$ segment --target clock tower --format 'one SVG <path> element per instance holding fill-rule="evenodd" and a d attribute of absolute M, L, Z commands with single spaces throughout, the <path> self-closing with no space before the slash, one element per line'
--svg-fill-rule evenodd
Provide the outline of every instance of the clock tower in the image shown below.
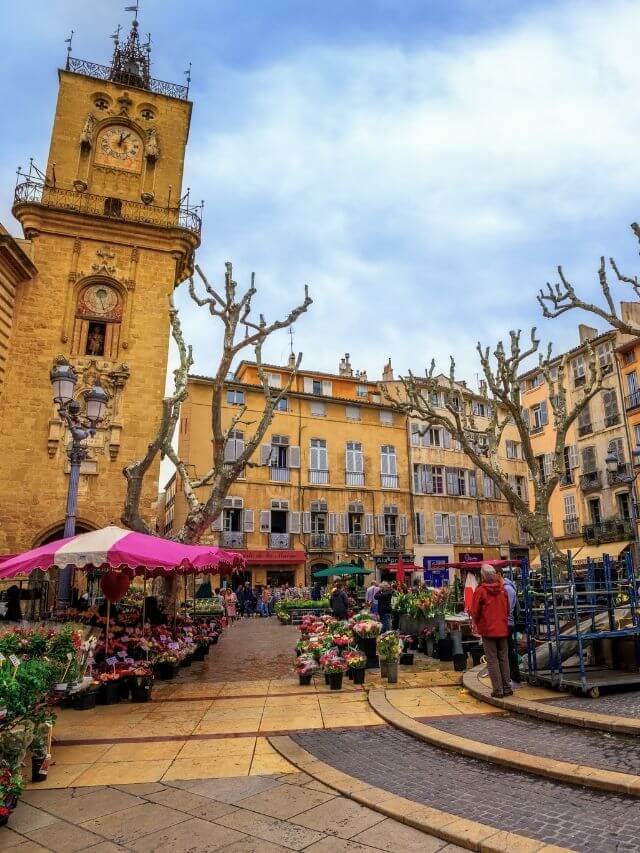
<path fill-rule="evenodd" d="M 71 362 L 79 378 L 74 394 L 83 406 L 83 392 L 98 380 L 109 396 L 107 415 L 89 443 L 89 454 L 80 471 L 77 532 L 119 522 L 125 491 L 123 467 L 143 455 L 157 427 L 164 395 L 169 336 L 169 298 L 174 288 L 191 274 L 201 229 L 200 209 L 191 207 L 182 191 L 183 166 L 192 106 L 186 85 L 169 84 L 151 77 L 150 42 L 141 43 L 136 15 L 126 42 L 115 36 L 115 49 L 109 66 L 69 57 L 59 73 L 59 90 L 46 169 L 20 174 L 12 209 L 26 237 L 19 242 L 26 274 L 16 280 L 3 382 L 0 388 L 0 554 L 14 553 L 62 535 L 69 470 L 66 447 L 70 438 L 53 405 L 49 373 L 56 359 Z M 152 519 L 158 476 L 157 466 L 148 476 L 141 508 Z"/>

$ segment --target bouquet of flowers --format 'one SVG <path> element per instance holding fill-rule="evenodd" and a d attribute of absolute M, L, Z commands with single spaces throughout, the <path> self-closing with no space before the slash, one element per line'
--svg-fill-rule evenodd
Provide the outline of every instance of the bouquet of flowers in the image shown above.
<path fill-rule="evenodd" d="M 394 660 L 398 659 L 403 649 L 402 642 L 396 632 L 392 631 L 388 631 L 378 637 L 377 644 L 378 656 L 384 660 Z"/>
<path fill-rule="evenodd" d="M 307 675 L 314 672 L 318 669 L 318 664 L 316 660 L 312 655 L 304 654 L 297 659 L 295 667 L 295 672 L 299 675 Z"/>
<path fill-rule="evenodd" d="M 367 660 L 365 655 L 357 650 L 348 650 L 343 653 L 343 658 L 348 661 L 348 666 L 355 669 L 360 669 L 365 668 Z"/>
<path fill-rule="evenodd" d="M 368 619 L 354 622 L 352 629 L 353 633 L 358 637 L 365 638 L 372 637 L 376 637 L 380 634 L 382 626 L 380 622 L 369 617 Z"/>
<path fill-rule="evenodd" d="M 324 672 L 328 674 L 333 673 L 345 672 L 349 665 L 347 661 L 337 653 L 337 650 L 331 649 L 320 657 L 320 664 L 322 665 Z"/>
<path fill-rule="evenodd" d="M 160 653 L 155 659 L 155 663 L 166 664 L 176 666 L 179 662 L 179 658 L 175 651 L 171 650 L 167 650 Z"/>

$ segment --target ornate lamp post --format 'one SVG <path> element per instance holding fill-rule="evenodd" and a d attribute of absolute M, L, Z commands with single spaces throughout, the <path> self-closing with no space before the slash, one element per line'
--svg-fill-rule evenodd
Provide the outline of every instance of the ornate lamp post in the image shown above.
<path fill-rule="evenodd" d="M 72 396 L 78 379 L 72 366 L 62 358 L 56 362 L 50 373 L 54 402 L 57 406 L 60 417 L 66 424 L 71 435 L 71 440 L 67 447 L 67 453 L 70 463 L 70 474 L 66 506 L 64 538 L 75 535 L 78 489 L 81 464 L 88 456 L 88 451 L 84 442 L 95 434 L 98 423 L 105 415 L 109 397 L 104 389 L 97 383 L 83 394 L 86 406 L 85 414 L 81 414 L 81 404 Z M 58 604 L 63 605 L 69 603 L 71 590 L 71 567 L 66 567 L 60 572 L 58 590 Z"/>
<path fill-rule="evenodd" d="M 632 528 L 633 551 L 634 563 L 637 569 L 640 565 L 640 559 L 637 524 L 637 514 L 634 483 L 640 471 L 639 469 L 634 475 L 634 467 L 640 459 L 640 445 L 636 445 L 632 453 L 631 474 L 627 474 L 625 468 L 624 463 L 620 462 L 618 455 L 615 441 L 611 441 L 608 447 L 608 451 L 605 462 L 608 473 L 615 476 L 616 481 L 629 486 L 630 504 L 630 509 Z"/>

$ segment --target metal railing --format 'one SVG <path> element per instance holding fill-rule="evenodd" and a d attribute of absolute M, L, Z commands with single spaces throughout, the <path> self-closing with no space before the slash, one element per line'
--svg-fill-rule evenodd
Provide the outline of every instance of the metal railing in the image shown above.
<path fill-rule="evenodd" d="M 288 483 L 290 480 L 290 468 L 282 468 L 274 466 L 270 466 L 270 480 L 273 482 L 279 482 Z"/>
<path fill-rule="evenodd" d="M 245 548 L 245 536 L 244 532 L 236 531 L 223 531 L 221 535 L 221 543 L 222 547 L 235 548 Z"/>
<path fill-rule="evenodd" d="M 593 431 L 593 425 L 589 422 L 590 423 L 578 424 L 578 433 L 579 437 L 583 437 L 592 433 Z"/>
<path fill-rule="evenodd" d="M 624 397 L 624 401 L 626 411 L 636 408 L 640 407 L 640 390 L 638 390 Z"/>
<path fill-rule="evenodd" d="M 573 484 L 573 474 L 569 471 L 565 471 L 560 478 L 560 486 L 564 486 Z"/>
<path fill-rule="evenodd" d="M 365 484 L 365 476 L 363 472 L 352 472 L 346 471 L 346 485 L 353 487 L 363 487 Z"/>
<path fill-rule="evenodd" d="M 607 471 L 608 482 L 610 485 L 617 484 L 622 484 L 629 485 L 633 477 L 633 471 L 630 463 L 618 464 L 618 470 L 614 472 L 610 471 Z"/>
<path fill-rule="evenodd" d="M 541 433 L 544 429 L 544 425 L 531 425 L 529 429 L 530 436 L 531 435 L 535 435 Z"/>
<path fill-rule="evenodd" d="M 383 550 L 388 551 L 400 551 L 404 550 L 404 536 L 385 534 L 383 540 Z"/>
<path fill-rule="evenodd" d="M 269 548 L 276 549 L 285 549 L 289 547 L 290 539 L 290 533 L 269 533 Z"/>
<path fill-rule="evenodd" d="M 598 544 L 602 543 L 633 539 L 633 526 L 631 521 L 619 517 L 615 517 L 596 523 L 584 525 L 582 529 L 582 535 L 586 542 L 592 544 Z"/>
<path fill-rule="evenodd" d="M 612 427 L 620 423 L 620 415 L 617 411 L 605 417 L 604 422 L 606 428 Z"/>
<path fill-rule="evenodd" d="M 582 474 L 580 477 L 580 485 L 583 490 L 600 489 L 602 486 L 600 471 L 595 471 Z"/>
<path fill-rule="evenodd" d="M 580 525 L 579 520 L 576 516 L 572 518 L 564 518 L 564 529 L 565 535 L 577 535 L 580 531 Z"/>
<path fill-rule="evenodd" d="M 127 74 L 121 71 L 115 75 L 112 67 L 98 64 L 90 61 L 69 57 L 66 64 L 66 70 L 75 73 L 101 80 L 114 80 L 130 88 L 144 88 L 156 93 L 183 100 L 188 100 L 189 86 L 159 80 L 152 78 L 148 78 L 148 86 L 144 84 L 139 74 Z"/>
<path fill-rule="evenodd" d="M 329 483 L 329 471 L 327 470 L 309 469 L 309 483 L 312 485 L 323 485 Z"/>
<path fill-rule="evenodd" d="M 310 533 L 309 550 L 328 551 L 332 550 L 331 543 L 331 534 L 325 533 Z"/>
<path fill-rule="evenodd" d="M 399 483 L 399 479 L 398 475 L 381 474 L 381 488 L 387 488 L 394 489 L 398 488 Z"/>
<path fill-rule="evenodd" d="M 182 207 L 165 207 L 84 192 L 58 187 L 46 186 L 41 182 L 29 179 L 16 186 L 14 194 L 14 205 L 26 203 L 35 203 L 52 208 L 125 221 L 169 227 L 179 227 L 197 234 L 201 232 L 202 219 L 194 210 Z"/>
<path fill-rule="evenodd" d="M 349 533 L 347 543 L 348 550 L 359 551 L 369 551 L 369 534 L 355 533 Z"/>

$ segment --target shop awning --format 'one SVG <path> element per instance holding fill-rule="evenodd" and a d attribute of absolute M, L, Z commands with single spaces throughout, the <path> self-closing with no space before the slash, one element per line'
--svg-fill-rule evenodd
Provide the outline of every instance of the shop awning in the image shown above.
<path fill-rule="evenodd" d="M 585 545 L 571 553 L 574 562 L 581 562 L 589 559 L 601 559 L 605 554 L 615 559 L 630 545 L 630 541 L 620 541 L 594 545 Z"/>
<path fill-rule="evenodd" d="M 371 574 L 373 570 L 364 568 L 353 564 L 341 563 L 334 566 L 314 572 L 314 578 L 327 578 L 337 576 L 350 576 Z"/>

